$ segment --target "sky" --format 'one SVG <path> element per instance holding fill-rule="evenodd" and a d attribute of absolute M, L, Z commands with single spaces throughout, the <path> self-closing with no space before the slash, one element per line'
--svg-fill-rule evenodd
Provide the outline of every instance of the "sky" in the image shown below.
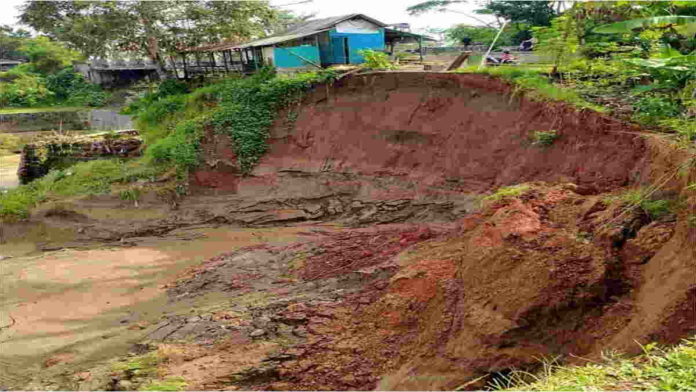
<path fill-rule="evenodd" d="M 462 14 L 454 13 L 431 12 L 418 16 L 410 16 L 406 11 L 407 7 L 420 2 L 419 0 L 313 0 L 309 3 L 290 5 L 304 0 L 271 0 L 271 4 L 294 12 L 298 14 L 316 14 L 317 18 L 341 15 L 353 13 L 362 13 L 388 24 L 397 23 L 409 23 L 415 32 L 423 32 L 427 28 L 445 28 L 461 23 L 476 25 L 482 24 Z M 0 25 L 15 24 L 18 13 L 17 7 L 26 0 L 0 0 Z M 469 13 L 478 7 L 473 2 L 458 6 L 456 10 Z"/>

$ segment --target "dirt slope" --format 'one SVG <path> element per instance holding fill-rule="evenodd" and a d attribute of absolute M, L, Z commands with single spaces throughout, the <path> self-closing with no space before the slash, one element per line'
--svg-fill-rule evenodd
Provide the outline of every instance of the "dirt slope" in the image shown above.
<path fill-rule="evenodd" d="M 635 340 L 673 342 L 696 331 L 696 232 L 686 219 L 694 214 L 694 195 L 683 187 L 695 180 L 693 158 L 628 124 L 591 112 L 580 112 L 561 104 L 540 103 L 510 96 L 510 88 L 501 81 L 480 75 L 413 73 L 388 73 L 348 77 L 333 86 L 319 86 L 301 104 L 282 113 L 272 131 L 271 150 L 250 177 L 239 177 L 229 145 L 209 140 L 208 166 L 193 175 L 192 181 L 203 189 L 295 202 L 315 198 L 319 219 L 355 216 L 350 222 L 361 224 L 370 203 L 400 200 L 445 200 L 530 181 L 542 181 L 520 196 L 489 205 L 477 214 L 470 206 L 448 215 L 460 220 L 461 228 L 439 237 L 401 234 L 424 244 L 405 253 L 389 251 L 389 240 L 361 241 L 346 233 L 350 245 L 320 245 L 318 254 L 298 252 L 304 264 L 296 277 L 315 281 L 357 273 L 370 276 L 376 271 L 389 271 L 389 278 L 377 286 L 368 278 L 360 291 L 319 311 L 332 314 L 331 321 L 307 317 L 308 340 L 273 371 L 272 383 L 241 377 L 247 387 L 282 389 L 427 389 L 477 388 L 513 367 L 534 367 L 540 355 L 596 355 L 608 348 L 636 351 Z M 659 186 L 653 197 L 681 201 L 681 212 L 653 222 L 644 211 L 608 199 L 628 187 Z M 556 130 L 561 137 L 545 149 L 531 144 L 531 132 Z M 341 189 L 342 196 L 331 203 L 316 196 Z M 427 215 L 410 220 L 427 223 Z"/>
<path fill-rule="evenodd" d="M 534 180 L 565 181 L 604 189 L 629 184 L 632 175 L 645 166 L 646 141 L 633 133 L 636 129 L 621 122 L 592 113 L 580 113 L 561 105 L 537 103 L 507 95 L 509 87 L 495 79 L 480 75 L 415 73 L 387 73 L 349 77 L 330 87 L 317 87 L 300 107 L 290 109 L 280 117 L 272 132 L 271 151 L 254 174 L 265 177 L 276 170 L 333 171 L 373 176 L 406 178 L 419 181 L 418 190 L 436 187 L 470 192 L 483 191 L 497 186 Z M 529 145 L 531 132 L 557 130 L 561 136 L 550 150 Z M 296 116 L 294 123 L 289 119 Z"/>

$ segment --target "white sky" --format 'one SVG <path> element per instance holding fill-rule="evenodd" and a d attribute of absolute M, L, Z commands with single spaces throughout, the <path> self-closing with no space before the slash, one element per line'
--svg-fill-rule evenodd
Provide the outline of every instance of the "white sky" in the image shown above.
<path fill-rule="evenodd" d="M 413 30 L 419 32 L 426 28 L 446 28 L 459 23 L 477 25 L 482 24 L 473 19 L 469 18 L 462 14 L 450 13 L 430 12 L 416 17 L 408 15 L 406 8 L 421 1 L 417 0 L 313 0 L 309 3 L 292 5 L 287 4 L 296 3 L 303 0 L 271 0 L 272 5 L 286 5 L 282 8 L 293 11 L 298 14 L 316 14 L 317 18 L 354 13 L 362 13 L 388 24 L 395 23 L 410 23 Z M 18 12 L 17 7 L 26 0 L 0 0 L 0 25 L 17 23 Z M 456 9 L 460 11 L 470 13 L 475 9 L 480 7 L 476 5 L 474 0 L 468 4 L 460 5 Z M 476 15 L 477 17 L 489 20 L 482 16 Z"/>

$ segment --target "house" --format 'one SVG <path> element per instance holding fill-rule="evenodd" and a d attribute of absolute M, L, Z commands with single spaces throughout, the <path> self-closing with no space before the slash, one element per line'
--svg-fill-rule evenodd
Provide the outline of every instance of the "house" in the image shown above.
<path fill-rule="evenodd" d="M 5 59 L 0 59 L 0 72 L 2 71 L 6 71 L 20 64 L 22 64 L 22 61 L 13 60 Z"/>
<path fill-rule="evenodd" d="M 252 69 L 267 65 L 274 66 L 279 70 L 293 70 L 307 68 L 317 68 L 337 64 L 357 64 L 365 62 L 359 51 L 369 49 L 382 51 L 391 46 L 391 52 L 397 42 L 420 42 L 433 39 L 404 31 L 387 28 L 386 24 L 362 14 L 350 14 L 341 16 L 307 21 L 294 26 L 280 34 L 256 40 L 236 46 L 232 49 L 239 53 L 246 69 Z"/>

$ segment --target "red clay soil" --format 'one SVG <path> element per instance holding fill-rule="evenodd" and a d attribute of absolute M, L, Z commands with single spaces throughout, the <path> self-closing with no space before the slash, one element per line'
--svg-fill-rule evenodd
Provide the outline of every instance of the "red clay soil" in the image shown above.
<path fill-rule="evenodd" d="M 483 75 L 465 74 L 412 73 L 403 72 L 348 76 L 331 86 L 319 86 L 310 92 L 299 107 L 285 110 L 297 111 L 297 120 L 290 127 L 283 112 L 271 130 L 270 149 L 250 177 L 240 177 L 229 142 L 211 134 L 204 144 L 206 164 L 192 175 L 192 185 L 230 191 L 254 189 L 260 195 L 272 190 L 280 192 L 287 185 L 276 180 L 281 172 L 328 172 L 358 175 L 383 179 L 393 178 L 409 183 L 392 185 L 368 193 L 375 199 L 411 198 L 430 192 L 481 192 L 505 185 L 537 180 L 571 182 L 586 188 L 586 192 L 602 191 L 628 185 L 649 163 L 648 143 L 632 125 L 589 111 L 579 111 L 562 104 L 535 102 L 511 95 L 511 88 L 500 80 Z M 560 136 L 550 148 L 531 146 L 530 138 L 533 132 L 556 130 Z"/>
<path fill-rule="evenodd" d="M 483 388 L 493 374 L 512 368 L 534 368 L 540 357 L 570 354 L 593 357 L 609 347 L 638 348 L 632 339 L 670 341 L 696 333 L 693 306 L 696 277 L 684 274 L 695 267 L 694 260 L 680 257 L 672 267 L 681 274 L 681 283 L 664 289 L 670 300 L 666 306 L 641 298 L 645 286 L 657 283 L 649 275 L 653 263 L 661 263 L 658 249 L 670 246 L 676 237 L 668 235 L 675 229 L 675 222 L 648 223 L 639 211 L 622 218 L 620 207 L 604 204 L 599 197 L 580 196 L 572 186 L 548 187 L 537 183 L 532 190 L 519 197 L 500 201 L 463 220 L 458 231 L 419 243 L 413 251 L 398 258 L 401 269 L 387 281 L 371 285 L 337 305 L 333 304 L 320 311 L 332 315 L 332 319 L 312 318 L 307 326 L 309 334 L 307 343 L 291 350 L 298 358 L 281 365 L 278 382 L 258 386 L 273 389 L 367 390 L 372 389 L 452 389 L 465 385 L 465 389 Z M 322 258 L 308 259 L 304 269 L 315 275 L 333 273 L 332 254 Z M 642 317 L 648 313 L 656 316 L 651 324 L 644 324 Z M 629 229 L 637 220 L 644 222 L 632 228 L 638 232 L 634 239 Z M 695 245 L 682 243 L 684 251 L 693 253 Z M 608 219 L 616 220 L 610 227 L 606 225 Z M 631 326 L 642 322 L 642 330 Z M 623 238 L 616 238 L 617 231 L 625 234 Z"/>
<path fill-rule="evenodd" d="M 645 140 L 635 133 L 635 127 L 593 112 L 581 112 L 561 104 L 540 103 L 510 96 L 510 88 L 500 80 L 481 75 L 465 74 L 388 73 L 348 77 L 330 88 L 316 88 L 301 107 L 293 130 L 288 131 L 285 122 L 279 122 L 273 130 L 271 148 L 258 170 L 259 174 L 266 172 L 265 168 L 287 168 L 316 171 L 329 165 L 332 170 L 382 176 L 397 176 L 420 182 L 421 189 L 454 181 L 458 190 L 478 192 L 504 185 L 536 180 L 573 182 L 579 185 L 604 190 L 628 184 L 635 173 L 644 167 L 647 149 Z M 557 130 L 560 136 L 549 149 L 530 145 L 531 132 Z"/>

